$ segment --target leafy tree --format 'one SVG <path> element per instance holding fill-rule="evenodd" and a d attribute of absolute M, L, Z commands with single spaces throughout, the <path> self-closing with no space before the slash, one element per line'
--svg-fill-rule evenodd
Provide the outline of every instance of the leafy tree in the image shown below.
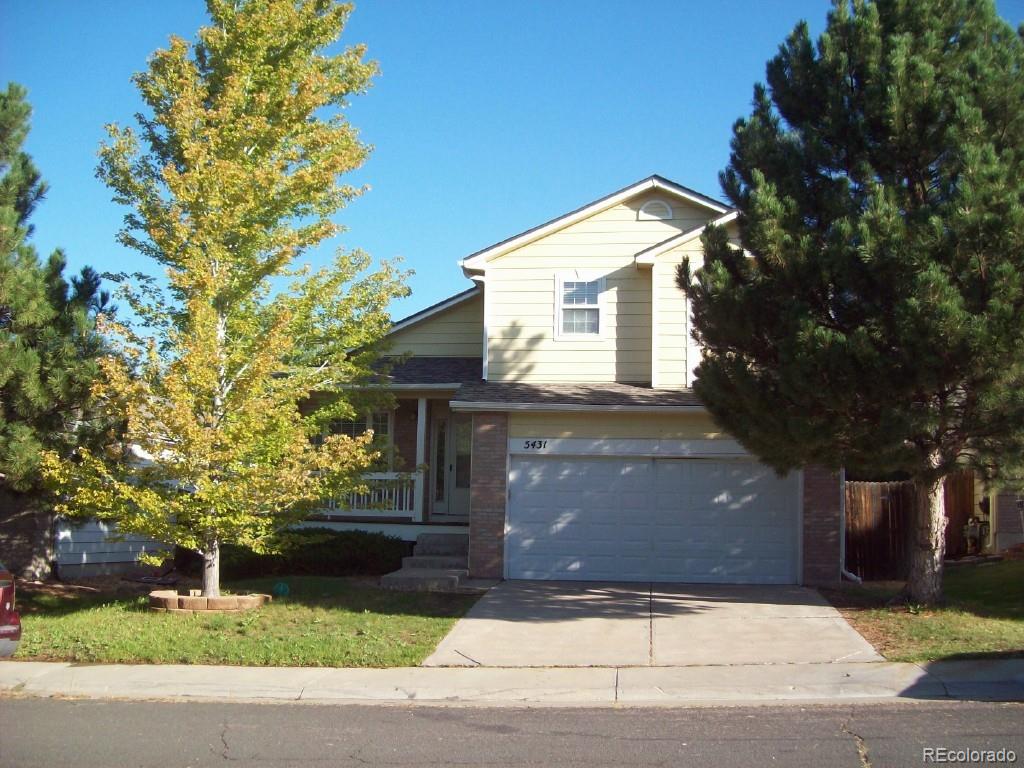
<path fill-rule="evenodd" d="M 310 439 L 328 419 L 354 415 L 348 388 L 370 380 L 378 344 L 388 326 L 387 304 L 405 292 L 402 274 L 389 262 L 371 274 L 366 254 L 339 252 L 332 266 L 312 273 L 292 265 L 305 252 L 341 229 L 328 218 L 362 191 L 339 182 L 338 176 L 361 165 L 368 152 L 340 111 L 349 96 L 365 91 L 375 70 L 359 45 L 334 54 L 326 50 L 339 39 L 351 9 L 328 0 L 207 0 L 212 25 L 202 28 L 194 45 L 174 37 L 134 79 L 152 115 L 138 117 L 139 131 L 111 126 L 97 173 L 130 208 L 120 240 L 165 267 L 168 288 L 144 278 L 124 294 L 143 326 L 117 328 L 126 357 L 105 357 L 97 390 L 112 415 L 125 424 L 120 461 L 82 450 L 77 463 L 48 459 L 47 474 L 69 496 L 64 510 L 116 520 L 120 530 L 139 533 L 200 552 L 204 559 L 203 595 L 219 595 L 219 552 L 224 541 L 263 551 L 275 532 L 300 519 L 323 498 L 351 491 L 374 456 L 369 437 Z"/>
<path fill-rule="evenodd" d="M 736 209 L 742 250 L 733 247 L 721 226 L 705 232 L 705 264 L 691 277 L 690 264 L 682 265 L 678 282 L 692 301 L 695 336 L 706 347 L 695 388 L 717 420 L 753 452 L 780 471 L 811 463 L 909 474 L 918 497 L 907 596 L 920 604 L 940 600 L 944 541 L 943 478 L 959 467 L 971 467 L 991 480 L 1021 461 L 1024 437 L 1024 51 L 1021 36 L 999 18 L 990 0 L 835 0 L 824 34 L 812 45 L 805 22 L 798 24 L 767 67 L 767 86 L 756 85 L 752 115 L 735 124 L 730 161 L 720 180 Z"/>
<path fill-rule="evenodd" d="M 34 230 L 28 219 L 48 190 L 30 156 L 21 149 L 29 131 L 31 111 L 24 88 L 11 82 L 0 96 L 0 302 L 0 482 L 17 491 L 38 492 L 40 453 L 47 447 L 66 457 L 76 445 L 94 443 L 101 432 L 92 405 L 91 388 L 104 347 L 95 326 L 97 314 L 108 310 L 108 295 L 100 290 L 100 277 L 88 266 L 68 284 L 64 276 L 66 258 L 59 249 L 43 264 L 28 239 Z"/>

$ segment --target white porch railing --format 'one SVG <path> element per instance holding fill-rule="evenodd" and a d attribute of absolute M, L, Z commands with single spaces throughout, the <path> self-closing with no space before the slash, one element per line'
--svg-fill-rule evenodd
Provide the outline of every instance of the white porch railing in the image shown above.
<path fill-rule="evenodd" d="M 365 493 L 353 493 L 343 500 L 331 499 L 324 506 L 329 510 L 345 514 L 391 516 L 414 516 L 416 494 L 415 490 L 419 473 L 378 472 L 366 474 L 363 479 L 369 491 Z"/>

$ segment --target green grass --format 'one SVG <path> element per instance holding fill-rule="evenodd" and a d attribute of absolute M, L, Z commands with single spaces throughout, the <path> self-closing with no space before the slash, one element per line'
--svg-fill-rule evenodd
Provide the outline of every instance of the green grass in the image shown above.
<path fill-rule="evenodd" d="M 18 602 L 23 624 L 23 638 L 15 658 L 100 663 L 166 663 L 295 666 L 385 667 L 419 665 L 476 599 L 470 596 L 387 591 L 342 578 L 284 577 L 226 584 L 233 592 L 270 592 L 277 581 L 287 581 L 291 592 L 259 610 L 242 614 L 184 615 L 149 612 L 146 596 L 34 594 L 30 589 L 19 589 Z"/>
<path fill-rule="evenodd" d="M 1024 657 L 1024 560 L 1008 560 L 997 562 L 947 567 L 944 580 L 945 605 L 927 609 L 911 605 L 889 603 L 902 585 L 895 583 L 848 585 L 841 590 L 825 590 L 826 595 L 843 613 L 853 626 L 890 661 L 923 662 L 945 659 Z"/>

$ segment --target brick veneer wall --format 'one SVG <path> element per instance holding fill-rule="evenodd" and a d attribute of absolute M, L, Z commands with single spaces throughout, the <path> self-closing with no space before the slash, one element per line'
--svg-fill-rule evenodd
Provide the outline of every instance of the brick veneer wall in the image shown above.
<path fill-rule="evenodd" d="M 803 584 L 827 586 L 838 583 L 841 579 L 840 569 L 841 501 L 842 490 L 839 473 L 813 466 L 803 469 Z"/>
<path fill-rule="evenodd" d="M 469 573 L 473 578 L 503 578 L 503 556 L 506 510 L 508 418 L 506 413 L 478 413 L 473 415 L 473 424 L 469 540 Z"/>

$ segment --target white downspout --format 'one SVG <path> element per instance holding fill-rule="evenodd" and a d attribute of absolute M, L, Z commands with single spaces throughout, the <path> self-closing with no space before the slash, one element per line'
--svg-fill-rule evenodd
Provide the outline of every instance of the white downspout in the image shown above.
<path fill-rule="evenodd" d="M 839 563 L 840 567 L 841 577 L 859 584 L 862 583 L 862 579 L 858 576 L 846 570 L 845 565 L 846 543 L 846 489 L 845 491 L 846 480 L 845 467 L 840 470 L 840 488 L 841 492 L 840 501 L 840 523 L 841 527 Z"/>

